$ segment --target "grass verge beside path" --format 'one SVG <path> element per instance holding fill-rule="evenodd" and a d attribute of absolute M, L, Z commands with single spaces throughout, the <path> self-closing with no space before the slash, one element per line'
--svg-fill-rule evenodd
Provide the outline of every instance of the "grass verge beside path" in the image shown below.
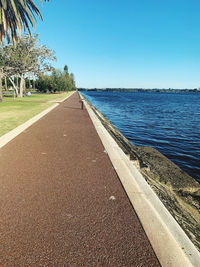
<path fill-rule="evenodd" d="M 68 95 L 72 93 L 70 91 L 69 93 L 53 94 L 38 94 L 27 97 L 14 99 L 9 97 L 8 98 L 4 97 L 4 102 L 0 103 L 0 136 L 4 135 L 5 134 L 28 120 L 39 113 L 52 105 L 56 102 L 63 99 Z"/>

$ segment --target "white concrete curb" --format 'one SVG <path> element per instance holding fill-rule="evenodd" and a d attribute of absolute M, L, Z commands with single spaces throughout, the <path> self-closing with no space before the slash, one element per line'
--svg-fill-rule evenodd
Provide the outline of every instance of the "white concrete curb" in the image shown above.
<path fill-rule="evenodd" d="M 57 103 L 48 108 L 30 119 L 24 123 L 20 125 L 4 135 L 0 137 L 0 148 L 7 144 L 7 143 L 13 139 L 22 132 L 33 124 L 48 113 L 59 105 L 59 103 L 63 102 L 64 101 L 72 95 L 74 93 L 72 93 L 62 100 L 58 101 L 57 102 Z"/>
<path fill-rule="evenodd" d="M 173 266 L 174 267 L 189 267 L 191 266 L 200 267 L 200 254 L 196 248 L 176 221 L 168 211 L 152 189 L 145 180 L 143 176 L 128 158 L 122 150 L 104 127 L 88 104 L 85 101 L 85 105 L 92 121 L 103 144 L 125 190 L 141 222 L 153 248 L 162 266 L 167 267 Z"/>

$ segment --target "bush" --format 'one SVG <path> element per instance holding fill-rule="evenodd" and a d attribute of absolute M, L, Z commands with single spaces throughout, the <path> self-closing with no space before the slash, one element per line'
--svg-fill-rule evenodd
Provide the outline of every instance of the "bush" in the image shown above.
<path fill-rule="evenodd" d="M 72 74 L 69 75 L 68 72 L 63 72 L 59 70 L 53 69 L 51 75 L 40 75 L 40 76 L 36 82 L 36 87 L 39 92 L 45 92 L 43 93 L 49 92 L 53 93 L 63 91 L 69 91 L 74 90 L 76 89 L 74 79 L 74 75 Z"/>

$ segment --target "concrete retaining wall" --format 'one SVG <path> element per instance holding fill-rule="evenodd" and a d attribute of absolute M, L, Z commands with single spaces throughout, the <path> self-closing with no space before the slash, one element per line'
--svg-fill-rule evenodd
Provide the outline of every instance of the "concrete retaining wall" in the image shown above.
<path fill-rule="evenodd" d="M 196 247 L 200 252 L 200 184 L 154 148 L 150 147 L 137 147 L 131 144 L 101 113 L 86 100 L 85 100 L 106 129 L 110 134 L 119 146 L 131 161 L 133 165 L 137 167 L 137 168 L 168 210 L 172 215 Z"/>

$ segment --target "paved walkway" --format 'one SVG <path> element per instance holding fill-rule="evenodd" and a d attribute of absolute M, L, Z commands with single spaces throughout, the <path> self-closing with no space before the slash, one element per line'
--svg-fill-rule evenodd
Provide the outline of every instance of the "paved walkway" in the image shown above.
<path fill-rule="evenodd" d="M 76 93 L 17 137 L 0 149 L 0 265 L 7 266 L 121 266 L 159 266 L 157 259 L 138 219 L 122 187 L 90 119 L 86 110 L 81 110 L 78 94 Z"/>

